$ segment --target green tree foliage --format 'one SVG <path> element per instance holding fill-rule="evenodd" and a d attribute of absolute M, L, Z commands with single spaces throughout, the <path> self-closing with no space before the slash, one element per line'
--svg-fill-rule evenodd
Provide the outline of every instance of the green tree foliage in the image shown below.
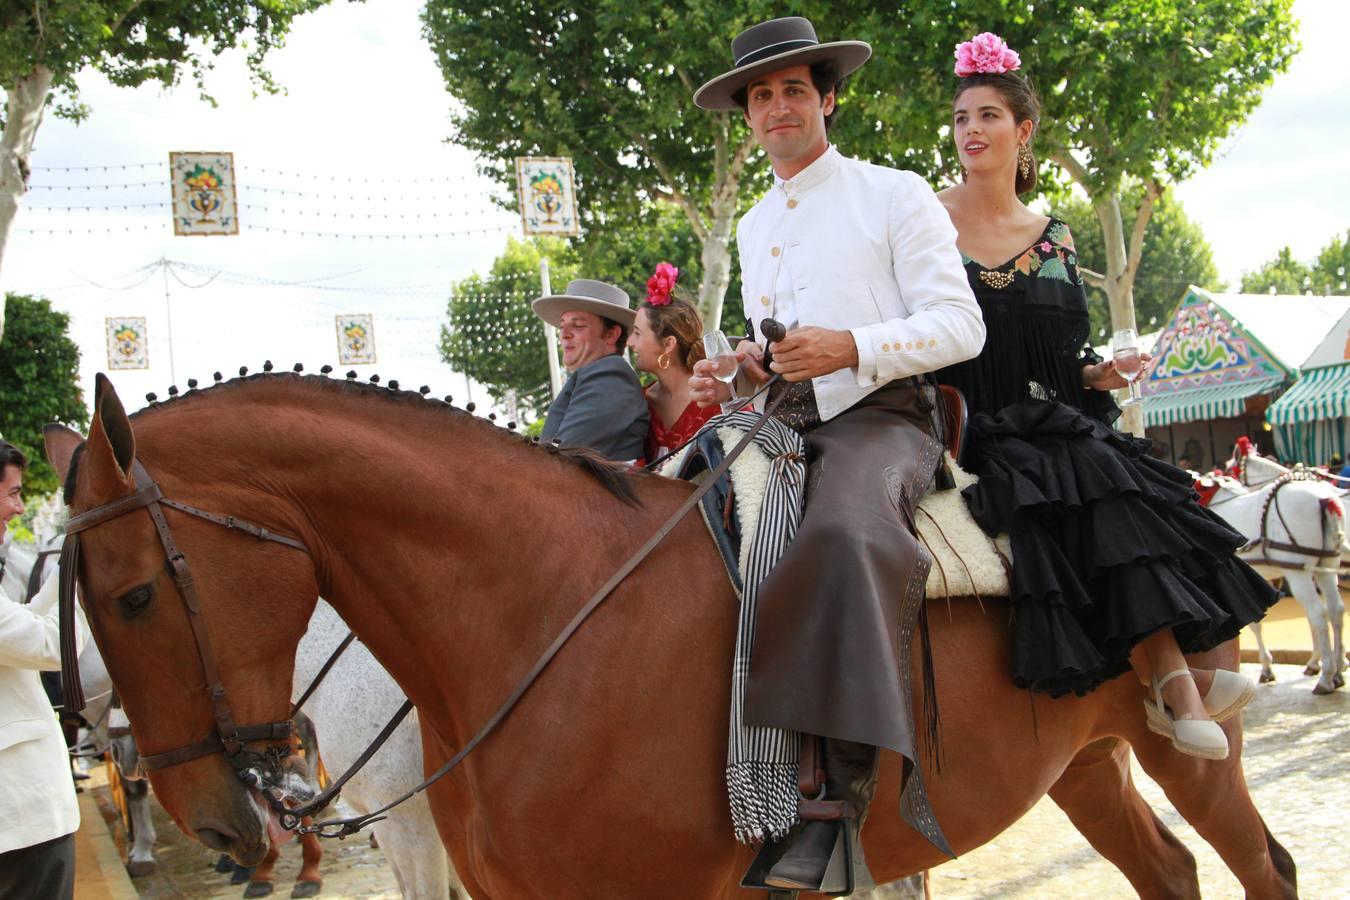
<path fill-rule="evenodd" d="M 69 335 L 69 315 L 53 310 L 48 300 L 7 293 L 5 300 L 8 326 L 0 343 L 0 431 L 6 440 L 20 448 L 31 462 L 25 478 L 25 498 L 48 494 L 59 486 L 56 473 L 46 462 L 42 430 L 47 423 L 60 422 L 82 430 L 90 418 L 83 401 L 78 380 L 79 350 Z"/>
<path fill-rule="evenodd" d="M 498 406 L 517 406 L 520 415 L 528 417 L 541 415 L 550 402 L 549 373 L 542 322 L 532 312 L 531 301 L 540 295 L 540 260 L 545 255 L 549 258 L 551 287 L 560 293 L 570 279 L 578 277 L 576 252 L 560 238 L 536 238 L 527 242 L 510 239 L 506 249 L 494 262 L 487 276 L 473 275 L 456 284 L 447 305 L 448 323 L 441 328 L 439 349 L 442 359 L 451 367 L 485 386 Z"/>
<path fill-rule="evenodd" d="M 487 387 L 496 402 L 504 405 L 513 394 L 523 417 L 541 415 L 549 403 L 547 359 L 542 329 L 529 304 L 540 293 L 539 261 L 542 254 L 549 257 L 552 288 L 560 292 L 572 277 L 593 278 L 617 284 L 629 293 L 635 306 L 646 296 L 646 282 L 658 262 L 667 261 L 681 268 L 680 287 L 695 292 L 701 276 L 697 243 L 684 217 L 669 204 L 654 204 L 627 218 L 589 232 L 584 239 L 571 243 L 555 238 L 539 238 L 526 242 L 511 240 L 486 277 L 473 276 L 459 283 L 448 303 L 449 324 L 441 329 L 440 350 L 443 361 Z M 727 303 L 725 321 L 728 333 L 741 334 L 743 323 L 738 280 L 733 282 L 736 291 Z"/>
<path fill-rule="evenodd" d="M 1288 295 L 1301 294 L 1311 286 L 1311 267 L 1293 258 L 1292 249 L 1286 246 L 1279 251 L 1274 258 L 1252 272 L 1244 273 L 1241 283 L 1241 292 L 1246 293 L 1264 293 Z"/>
<path fill-rule="evenodd" d="M 283 43 L 295 18 L 327 4 L 330 0 L 160 0 L 148 3 L 137 0 L 39 0 L 7 3 L 0 10 L 0 86 L 7 90 L 42 67 L 50 71 L 57 115 L 79 118 L 88 113 L 80 102 L 74 76 L 89 66 L 99 71 L 117 86 L 133 87 L 154 80 L 170 88 L 189 74 L 209 102 L 203 79 L 218 55 L 231 48 L 246 47 L 249 69 L 262 90 L 278 91 L 265 66 L 266 56 Z"/>
<path fill-rule="evenodd" d="M 1283 248 L 1270 260 L 1256 270 L 1243 274 L 1241 290 L 1246 293 L 1337 295 L 1350 294 L 1350 231 L 1343 235 L 1335 235 L 1310 264 L 1294 259 L 1291 247 Z"/>
<path fill-rule="evenodd" d="M 1209 244 L 1198 224 L 1191 220 L 1169 191 L 1160 198 L 1146 227 L 1144 242 L 1149 251 L 1141 261 L 1134 285 L 1134 305 L 1138 327 L 1144 332 L 1156 330 L 1171 313 L 1190 284 L 1216 291 L 1224 289 Z M 1105 254 L 1095 212 L 1090 202 L 1078 195 L 1070 195 L 1052 205 L 1055 216 L 1068 223 L 1073 234 L 1081 267 L 1098 272 L 1105 268 Z M 1091 321 L 1091 334 L 1094 342 L 1109 332 L 1111 322 L 1107 295 L 1100 287 L 1088 286 L 1087 291 Z M 1143 187 L 1136 184 L 1124 193 L 1122 210 L 1127 217 L 1132 217 L 1143 195 Z"/>
<path fill-rule="evenodd" d="M 917 0 L 897 9 L 860 0 L 803 1 L 791 10 L 814 20 L 822 39 L 857 38 L 871 42 L 877 53 L 846 90 L 833 138 L 847 154 L 950 179 L 957 171 L 950 133 L 953 45 L 980 31 L 995 30 L 1020 51 L 1028 74 L 1041 90 L 1045 109 L 1034 149 L 1089 195 L 1102 233 L 1104 263 L 1098 285 L 1109 295 L 1116 324 L 1133 322 L 1132 287 L 1142 262 L 1148 221 L 1165 188 L 1208 164 L 1220 144 L 1252 111 L 1276 74 L 1285 70 L 1297 49 L 1290 0 L 1050 0 L 1029 5 L 1021 0 Z M 704 253 L 702 301 L 716 315 L 729 273 L 730 223 L 767 184 L 767 173 L 737 113 L 710 114 L 692 106 L 691 93 L 704 80 L 728 68 L 731 37 L 746 27 L 784 11 L 761 0 L 689 0 L 677 7 L 658 0 L 594 0 L 586 3 L 501 0 L 486 15 L 480 3 L 428 0 L 423 25 L 451 93 L 461 102 L 455 114 L 456 139 L 489 159 L 487 169 L 509 185 L 513 156 L 541 154 L 572 155 L 576 165 L 585 228 L 596 230 L 655 201 L 669 201 L 687 217 Z M 1127 177 L 1145 186 L 1143 197 L 1127 221 L 1121 198 Z"/>

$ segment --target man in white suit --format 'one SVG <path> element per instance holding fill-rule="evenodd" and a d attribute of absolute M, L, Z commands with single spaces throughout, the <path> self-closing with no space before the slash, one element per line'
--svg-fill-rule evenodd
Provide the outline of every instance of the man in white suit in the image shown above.
<path fill-rule="evenodd" d="M 80 820 L 64 738 L 39 677 L 39 670 L 60 670 L 57 591 L 59 577 L 51 577 L 29 606 L 0 595 L 0 898 L 73 898 L 74 889 L 74 835 Z M 27 461 L 20 450 L 0 440 L 0 539 L 12 519 L 23 512 L 22 483 Z"/>
<path fill-rule="evenodd" d="M 905 756 L 907 780 L 901 810 L 906 820 L 942 850 L 949 850 L 926 801 L 916 754 L 910 700 L 910 648 L 917 626 L 930 559 L 913 533 L 914 507 L 931 482 L 941 450 L 933 429 L 934 391 L 921 376 L 980 353 L 985 328 L 962 266 L 950 220 L 929 186 L 918 175 L 846 158 L 827 137 L 843 78 L 867 62 L 872 48 L 862 41 L 819 42 L 810 21 L 792 16 L 755 25 L 733 41 L 734 68 L 700 87 L 693 100 L 704 109 L 740 112 L 773 166 L 774 186 L 740 221 L 737 232 L 746 313 L 762 342 L 761 320 L 772 317 L 788 328 L 785 339 L 772 344 L 772 371 L 784 378 L 768 395 L 787 393 L 778 415 L 804 435 L 810 469 L 806 512 L 793 543 L 761 586 L 745 709 L 746 723 L 824 737 L 825 798 L 798 805 L 804 824 L 764 880 L 775 889 L 819 890 L 840 831 L 831 820 L 862 821 L 874 792 L 878 746 Z M 727 398 L 700 362 L 690 385 L 704 404 Z M 761 345 L 746 344 L 741 374 L 760 384 L 767 380 Z"/>

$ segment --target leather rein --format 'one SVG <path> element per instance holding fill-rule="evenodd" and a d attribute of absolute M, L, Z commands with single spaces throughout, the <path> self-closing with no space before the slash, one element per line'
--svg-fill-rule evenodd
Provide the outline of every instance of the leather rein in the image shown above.
<path fill-rule="evenodd" d="M 260 773 L 248 771 L 273 766 L 291 751 L 288 740 L 293 731 L 290 721 L 240 725 L 235 721 L 206 624 L 201 615 L 201 603 L 188 561 L 177 545 L 163 510 L 164 506 L 261 540 L 277 543 L 308 554 L 308 549 L 301 541 L 232 516 L 215 514 L 166 498 L 138 460 L 132 463 L 136 492 L 74 516 L 68 521 L 60 562 L 60 629 L 63 687 L 68 708 L 81 709 L 86 705 L 78 671 L 74 611 L 80 556 L 80 533 L 144 508 L 152 520 L 191 627 L 215 721 L 215 732 L 200 741 L 140 758 L 147 772 L 182 764 L 220 751 L 241 778 L 251 785 Z M 263 754 L 246 748 L 246 743 L 262 741 L 273 743 Z"/>

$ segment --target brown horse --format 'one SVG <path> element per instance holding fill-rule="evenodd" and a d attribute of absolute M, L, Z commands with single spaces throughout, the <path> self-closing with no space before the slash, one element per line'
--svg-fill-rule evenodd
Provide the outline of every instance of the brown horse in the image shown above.
<path fill-rule="evenodd" d="M 110 383 L 100 375 L 89 439 L 72 462 L 79 435 L 50 430 L 48 452 L 66 479 L 74 514 L 131 494 L 130 467 L 138 458 L 172 500 L 244 518 L 304 541 L 310 554 L 245 536 L 173 510 L 164 512 L 193 572 L 237 722 L 274 722 L 287 714 L 294 650 L 321 590 L 421 710 L 427 771 L 433 771 L 477 730 L 581 604 L 690 492 L 689 485 L 656 477 L 623 475 L 580 458 L 547 451 L 448 405 L 401 392 L 310 376 L 272 374 L 240 379 L 153 407 L 129 421 Z M 736 886 L 753 852 L 733 841 L 723 778 L 736 599 L 699 517 L 690 515 L 584 625 L 491 738 L 429 792 L 440 834 L 475 898 L 720 898 L 755 895 Z M 1242 776 L 1240 719 L 1225 724 L 1234 751 L 1224 763 L 1183 757 L 1146 730 L 1138 681 L 1124 676 L 1084 698 L 1035 701 L 1009 683 L 1007 606 L 958 599 L 936 605 L 932 619 L 945 756 L 927 782 L 937 817 L 958 853 L 988 842 L 1049 792 L 1096 849 L 1118 866 L 1142 896 L 1199 897 L 1194 859 L 1149 810 L 1130 780 L 1127 742 L 1186 819 L 1215 847 L 1252 897 L 1295 897 L 1294 865 L 1254 809 Z M 187 618 L 149 515 L 141 509 L 83 532 L 82 602 L 142 747 L 153 753 L 201 740 L 215 727 Z M 267 815 L 218 753 L 152 773 L 156 794 L 184 830 L 242 860 L 258 860 L 267 848 Z M 871 870 L 883 882 L 939 864 L 944 858 L 898 819 L 899 758 L 888 757 L 865 837 Z M 1231 644 L 1197 663 L 1235 665 Z"/>

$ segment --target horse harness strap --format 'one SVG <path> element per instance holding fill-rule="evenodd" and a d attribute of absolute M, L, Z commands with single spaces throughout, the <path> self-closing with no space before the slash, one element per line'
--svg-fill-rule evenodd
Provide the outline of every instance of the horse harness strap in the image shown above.
<path fill-rule="evenodd" d="M 278 742 L 288 739 L 293 731 L 290 721 L 238 726 L 235 722 L 213 648 L 188 560 L 178 547 L 162 507 L 168 507 L 221 526 L 308 553 L 303 542 L 238 518 L 211 513 L 167 499 L 139 461 L 135 461 L 131 470 L 137 488 L 136 492 L 75 516 L 66 525 L 67 536 L 62 550 L 60 587 L 62 655 L 67 702 L 77 709 L 85 705 L 79 680 L 73 618 L 79 559 L 79 533 L 143 508 L 150 515 L 186 611 L 200 659 L 216 726 L 215 733 L 200 741 L 157 754 L 141 755 L 145 770 L 151 771 L 177 765 L 220 751 L 239 774 L 261 763 L 264 755 L 245 749 L 245 743 L 257 741 Z M 269 751 L 269 755 L 280 752 L 280 747 Z"/>
<path fill-rule="evenodd" d="M 274 798 L 269 798 L 283 828 L 302 834 L 313 833 L 323 837 L 343 838 L 384 817 L 384 813 L 421 792 L 454 769 L 496 729 L 561 649 L 591 614 L 646 558 L 674 529 L 728 470 L 776 411 L 786 395 L 781 393 L 769 401 L 765 410 L 749 431 L 640 548 L 596 591 L 563 629 L 478 732 L 451 758 L 423 782 L 380 808 L 363 815 L 302 825 L 301 819 L 319 812 L 332 801 L 342 786 L 373 754 L 385 741 L 412 706 L 411 702 L 405 703 L 376 740 L 347 772 L 314 800 L 300 808 L 287 809 Z M 782 378 L 775 375 L 747 400 L 748 404 Z"/>
<path fill-rule="evenodd" d="M 1260 520 L 1261 530 L 1260 537 L 1239 548 L 1239 552 L 1261 549 L 1263 554 L 1260 558 L 1250 558 L 1248 562 L 1255 562 L 1274 567 L 1301 570 L 1306 567 L 1297 564 L 1271 560 L 1264 553 L 1272 549 L 1309 557 L 1318 560 L 1336 558 L 1341 555 L 1340 549 L 1309 548 L 1294 542 L 1277 541 L 1270 538 L 1268 530 L 1270 510 L 1272 506 L 1287 534 L 1292 536 L 1293 532 L 1285 521 L 1276 496 L 1282 488 L 1296 481 L 1318 480 L 1297 470 L 1281 476 L 1275 481 L 1263 503 Z M 1242 461 L 1242 471 L 1245 477 L 1245 457 Z"/>
<path fill-rule="evenodd" d="M 349 631 L 347 635 L 338 645 L 320 669 L 313 680 L 294 704 L 291 709 L 290 718 L 294 719 L 305 703 L 313 694 L 344 652 L 356 638 L 356 633 Z"/>

